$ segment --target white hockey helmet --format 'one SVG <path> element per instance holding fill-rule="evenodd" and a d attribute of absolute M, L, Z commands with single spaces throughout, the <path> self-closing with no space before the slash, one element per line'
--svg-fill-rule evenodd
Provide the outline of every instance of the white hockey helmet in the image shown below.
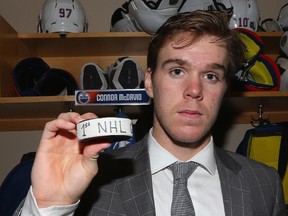
<path fill-rule="evenodd" d="M 152 1 L 140 0 L 131 0 L 129 3 L 129 15 L 131 19 L 135 20 L 135 21 L 143 31 L 149 34 L 154 34 L 163 23 L 170 17 L 177 14 L 178 10 L 181 5 L 183 0 L 159 0 L 156 2 Z"/>
<path fill-rule="evenodd" d="M 261 27 L 264 31 L 271 32 L 283 32 L 281 24 L 276 20 L 272 18 L 268 18 L 264 19 L 261 23 Z"/>
<path fill-rule="evenodd" d="M 210 8 L 214 5 L 213 4 L 212 0 L 185 0 L 184 2 L 179 9 L 179 13 L 189 12 L 197 10 L 206 10 Z"/>
<path fill-rule="evenodd" d="M 84 9 L 81 4 L 79 0 L 46 0 L 43 5 L 39 16 L 38 29 L 37 29 L 39 33 L 76 33 L 87 32 L 88 24 L 87 17 L 86 17 Z"/>
<path fill-rule="evenodd" d="M 244 28 L 253 31 L 257 31 L 259 25 L 260 19 L 260 15 L 258 5 L 256 0 L 225 0 L 225 2 L 230 1 L 233 7 L 233 14 L 230 20 L 230 28 Z"/>
<path fill-rule="evenodd" d="M 285 31 L 282 35 L 280 39 L 280 49 L 283 53 L 285 56 L 286 57 L 288 57 L 288 31 Z"/>
<path fill-rule="evenodd" d="M 237 28 L 245 28 L 256 32 L 259 22 L 260 22 L 260 18 L 258 6 L 256 0 L 186 0 L 180 8 L 179 13 L 198 10 L 216 10 L 220 11 L 225 12 L 231 17 L 230 22 L 230 29 Z"/>
<path fill-rule="evenodd" d="M 111 20 L 110 31 L 113 32 L 141 32 L 143 31 L 140 26 L 139 26 L 135 20 L 136 19 L 131 19 L 129 13 L 129 2 L 125 2 L 122 6 L 116 9 L 112 15 Z"/>
<path fill-rule="evenodd" d="M 233 12 L 233 8 L 230 0 L 189 0 L 185 0 L 185 1 L 181 6 L 179 10 L 179 13 L 195 11 L 196 10 L 216 10 L 220 11 L 225 12 L 231 16 Z"/>
<path fill-rule="evenodd" d="M 281 79 L 280 88 L 279 90 L 283 90 L 287 91 L 288 89 L 288 59 L 285 57 L 283 57 L 279 56 L 276 60 L 276 64 L 277 64 L 280 70 L 281 75 Z"/>
<path fill-rule="evenodd" d="M 209 9 L 216 10 L 227 13 L 230 16 L 228 17 L 232 17 L 234 10 L 231 0 L 212 0 L 211 3 L 212 1 L 212 6 L 209 7 Z"/>
<path fill-rule="evenodd" d="M 288 3 L 284 5 L 283 5 L 280 10 L 278 15 L 277 20 L 280 24 L 283 30 L 283 31 L 287 31 L 288 29 Z"/>

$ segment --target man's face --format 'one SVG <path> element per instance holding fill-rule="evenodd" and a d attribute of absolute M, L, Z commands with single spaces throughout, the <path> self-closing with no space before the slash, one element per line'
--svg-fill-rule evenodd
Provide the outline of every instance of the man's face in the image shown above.
<path fill-rule="evenodd" d="M 224 46 L 219 43 L 210 43 L 216 38 L 207 36 L 187 47 L 178 49 L 172 47 L 185 42 L 185 37 L 178 37 L 177 40 L 170 41 L 160 50 L 157 62 L 157 69 L 151 73 L 148 69 L 145 79 L 145 85 L 148 95 L 154 99 L 154 114 L 153 137 L 160 143 L 172 141 L 174 143 L 196 143 L 201 145 L 209 143 L 209 132 L 215 121 L 224 95 L 227 87 L 227 83 L 225 79 L 225 72 L 227 69 L 227 52 Z"/>

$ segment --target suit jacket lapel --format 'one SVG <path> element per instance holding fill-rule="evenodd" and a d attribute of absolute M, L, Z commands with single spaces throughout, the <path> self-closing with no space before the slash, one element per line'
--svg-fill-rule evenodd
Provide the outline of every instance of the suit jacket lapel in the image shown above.
<path fill-rule="evenodd" d="M 121 180 L 117 185 L 125 212 L 128 216 L 143 215 L 149 215 L 154 216 L 155 214 L 154 202 L 153 198 L 152 183 L 151 171 L 148 152 L 147 141 L 146 137 L 139 143 L 137 148 L 131 147 L 128 151 L 126 156 L 133 155 L 133 158 L 132 158 L 134 166 L 134 170 L 133 174 Z"/>
<path fill-rule="evenodd" d="M 239 173 L 242 168 L 240 164 L 236 161 L 226 152 L 215 147 L 215 153 L 216 161 L 218 169 L 222 192 L 224 204 L 225 216 L 242 215 L 243 210 L 244 206 L 248 207 L 252 202 L 250 202 L 244 198 L 250 196 L 247 196 L 248 191 L 244 189 L 246 187 L 243 182 Z"/>

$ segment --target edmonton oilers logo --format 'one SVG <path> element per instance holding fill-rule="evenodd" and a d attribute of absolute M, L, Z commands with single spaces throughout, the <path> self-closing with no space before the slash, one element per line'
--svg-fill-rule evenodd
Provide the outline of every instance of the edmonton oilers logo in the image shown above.
<path fill-rule="evenodd" d="M 90 97 L 89 93 L 85 92 L 79 92 L 77 95 L 77 102 L 80 104 L 86 104 L 90 101 Z"/>

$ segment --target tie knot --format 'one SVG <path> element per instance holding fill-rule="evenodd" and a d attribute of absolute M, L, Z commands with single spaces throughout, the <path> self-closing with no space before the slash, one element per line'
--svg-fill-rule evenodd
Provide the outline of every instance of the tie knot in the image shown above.
<path fill-rule="evenodd" d="M 179 179 L 183 179 L 187 180 L 191 174 L 195 171 L 198 165 L 198 163 L 191 161 L 189 162 L 179 162 L 172 164 L 169 168 L 172 172 L 174 180 Z"/>

